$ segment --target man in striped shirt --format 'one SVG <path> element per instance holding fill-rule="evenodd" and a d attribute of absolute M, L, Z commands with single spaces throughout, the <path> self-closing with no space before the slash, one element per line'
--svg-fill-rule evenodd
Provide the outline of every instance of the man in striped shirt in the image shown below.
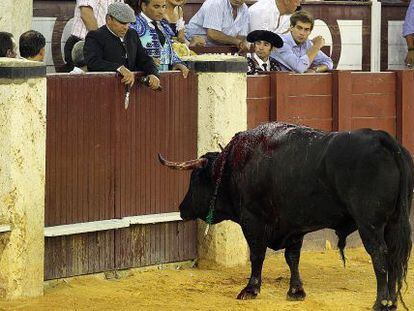
<path fill-rule="evenodd" d="M 64 49 L 64 57 L 68 67 L 68 72 L 74 68 L 71 53 L 73 47 L 78 41 L 85 40 L 86 35 L 90 30 L 95 30 L 104 25 L 105 25 L 108 6 L 112 3 L 117 2 L 125 2 L 122 0 L 76 0 L 76 4 L 71 35 L 66 41 Z"/>
<path fill-rule="evenodd" d="M 206 0 L 196 14 L 191 19 L 186 27 L 186 36 L 189 42 L 195 36 L 200 36 L 205 38 L 208 45 L 236 45 L 240 51 L 244 52 L 248 51 L 249 46 L 245 39 L 247 35 L 249 27 L 249 15 L 247 6 L 244 2 L 246 0 Z"/>

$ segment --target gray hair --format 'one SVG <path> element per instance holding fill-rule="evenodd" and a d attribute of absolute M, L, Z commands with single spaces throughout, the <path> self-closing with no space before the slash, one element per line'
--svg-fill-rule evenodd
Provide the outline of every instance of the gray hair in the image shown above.
<path fill-rule="evenodd" d="M 75 66 L 80 68 L 85 66 L 86 64 L 83 51 L 85 42 L 84 40 L 77 42 L 74 46 L 71 53 L 72 59 L 73 62 Z"/>

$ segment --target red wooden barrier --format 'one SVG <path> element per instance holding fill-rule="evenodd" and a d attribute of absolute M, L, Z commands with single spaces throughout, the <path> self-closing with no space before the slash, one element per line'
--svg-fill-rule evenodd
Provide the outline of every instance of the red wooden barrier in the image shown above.
<path fill-rule="evenodd" d="M 162 92 L 155 92 L 138 84 L 133 87 L 128 111 L 124 107 L 125 88 L 115 74 L 49 75 L 47 81 L 47 118 L 46 197 L 45 220 L 48 226 L 113 219 L 138 215 L 177 211 L 188 185 L 188 172 L 170 171 L 158 164 L 156 153 L 160 152 L 169 158 L 177 160 L 195 158 L 197 145 L 197 78 L 192 74 L 184 80 L 179 72 L 161 74 Z M 194 259 L 196 255 L 196 222 L 174 222 L 140 226 L 133 226 L 123 229 L 45 238 L 45 279 L 56 278 L 128 267 Z"/>
<path fill-rule="evenodd" d="M 292 74 L 285 72 L 278 72 L 271 75 L 273 83 L 272 82 L 273 101 L 271 105 L 271 120 L 275 120 L 305 125 L 329 131 L 333 129 L 332 94 L 332 74 L 326 74 L 305 75 L 297 74 Z"/>
<path fill-rule="evenodd" d="M 260 124 L 265 122 L 269 122 L 270 112 L 270 107 L 271 97 L 270 90 L 271 80 L 269 75 L 256 75 L 254 76 L 248 76 L 247 83 L 247 124 L 249 129 L 255 127 Z"/>
<path fill-rule="evenodd" d="M 250 75 L 247 80 L 248 88 L 248 126 L 251 128 L 263 122 L 274 120 L 300 124 L 329 131 L 334 130 L 349 130 L 366 127 L 384 130 L 395 136 L 414 154 L 414 81 L 414 72 L 409 70 L 403 71 L 373 73 L 369 72 L 332 71 L 332 73 L 320 74 L 294 74 L 283 72 L 278 72 L 256 77 Z M 266 87 L 270 77 L 270 90 Z"/>

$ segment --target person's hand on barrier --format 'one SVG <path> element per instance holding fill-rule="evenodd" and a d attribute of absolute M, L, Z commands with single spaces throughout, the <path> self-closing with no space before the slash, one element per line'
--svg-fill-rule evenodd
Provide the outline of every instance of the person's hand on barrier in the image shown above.
<path fill-rule="evenodd" d="M 148 75 L 148 86 L 153 90 L 159 90 L 160 88 L 160 81 L 158 77 L 154 75 Z"/>
<path fill-rule="evenodd" d="M 313 45 L 317 47 L 318 49 L 322 48 L 325 44 L 325 40 L 322 36 L 318 36 L 312 39 Z"/>
<path fill-rule="evenodd" d="M 205 47 L 206 43 L 206 41 L 203 37 L 199 36 L 194 36 L 191 40 L 189 46 L 190 47 Z"/>
<path fill-rule="evenodd" d="M 189 70 L 185 65 L 181 64 L 176 64 L 173 66 L 173 70 L 177 70 L 181 71 L 182 74 L 184 78 L 188 78 L 187 77 L 189 73 Z"/>
<path fill-rule="evenodd" d="M 152 57 L 155 65 L 158 66 L 162 63 L 161 62 L 159 58 Z"/>
<path fill-rule="evenodd" d="M 239 44 L 238 43 L 239 52 L 240 54 L 244 54 L 248 52 L 249 52 L 250 48 L 250 44 L 245 40 L 241 40 Z"/>
<path fill-rule="evenodd" d="M 124 66 L 119 67 L 117 70 L 122 76 L 121 82 L 130 87 L 132 87 L 135 81 L 135 74 L 128 69 Z"/>
<path fill-rule="evenodd" d="M 408 68 L 414 68 L 414 49 L 410 50 L 409 49 L 405 58 L 405 63 Z"/>

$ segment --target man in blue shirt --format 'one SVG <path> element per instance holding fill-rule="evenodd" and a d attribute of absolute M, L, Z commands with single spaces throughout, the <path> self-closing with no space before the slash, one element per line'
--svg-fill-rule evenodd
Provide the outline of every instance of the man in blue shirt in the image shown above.
<path fill-rule="evenodd" d="M 406 14 L 405 20 L 403 26 L 403 35 L 405 38 L 407 45 L 407 50 L 408 48 L 407 54 L 405 58 L 405 62 L 406 66 L 412 68 L 414 65 L 414 0 L 411 0 L 408 8 Z"/>
<path fill-rule="evenodd" d="M 311 72 L 323 72 L 334 69 L 332 59 L 319 50 L 325 45 L 325 41 L 322 36 L 318 36 L 311 40 L 308 39 L 314 25 L 314 20 L 312 15 L 308 12 L 303 10 L 293 13 L 290 19 L 290 33 L 280 35 L 284 42 L 283 46 L 272 53 L 272 56 L 284 66 L 287 71 L 293 71 L 298 73 Z"/>
<path fill-rule="evenodd" d="M 201 36 L 205 38 L 208 45 L 220 44 L 229 45 L 236 45 L 240 51 L 245 52 L 250 48 L 245 39 L 247 35 L 249 27 L 249 15 L 247 6 L 244 2 L 246 0 L 206 0 L 196 14 L 191 19 L 186 27 L 186 36 L 189 41 L 195 36 Z"/>

